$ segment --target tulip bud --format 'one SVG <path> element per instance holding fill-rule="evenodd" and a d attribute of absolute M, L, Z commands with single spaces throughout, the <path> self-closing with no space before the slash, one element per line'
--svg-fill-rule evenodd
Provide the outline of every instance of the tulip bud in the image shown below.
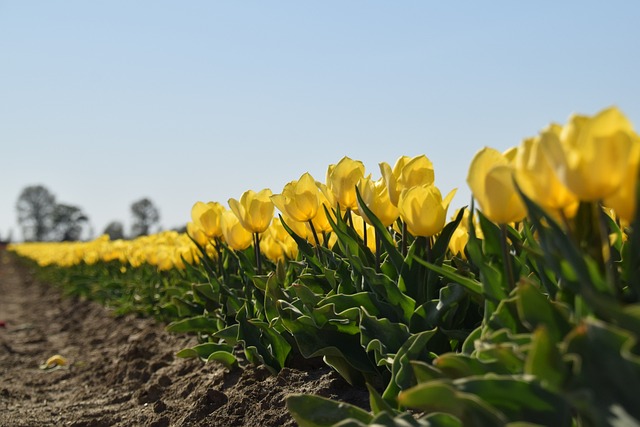
<path fill-rule="evenodd" d="M 632 145 L 633 132 L 631 123 L 617 108 L 611 107 L 600 112 L 593 117 L 574 115 L 563 129 L 558 138 L 546 138 L 541 144 L 550 164 L 555 170 L 560 180 L 582 201 L 600 201 L 616 192 L 622 183 L 628 170 Z"/>
<path fill-rule="evenodd" d="M 476 154 L 472 160 L 467 178 L 467 182 L 484 215 L 492 221 L 499 224 L 505 224 L 522 220 L 526 214 L 526 209 L 516 190 L 513 180 L 514 168 L 503 154 L 494 149 L 485 147 Z"/>
<path fill-rule="evenodd" d="M 369 176 L 360 181 L 358 186 L 361 197 L 365 204 L 386 228 L 398 218 L 399 214 L 397 207 L 391 203 L 386 184 L 383 178 L 376 181 L 372 181 Z M 373 224 L 366 215 L 362 209 L 358 209 L 359 213 L 368 224 Z"/>
<path fill-rule="evenodd" d="M 434 183 L 435 174 L 432 162 L 424 155 L 412 157 L 405 156 L 401 156 L 396 162 L 393 169 L 385 162 L 379 164 L 382 175 L 387 187 L 391 203 L 397 207 L 400 194 L 403 190 L 416 186 L 432 184 Z"/>
<path fill-rule="evenodd" d="M 316 181 L 316 185 L 319 190 L 319 207 L 318 214 L 312 220 L 313 226 L 318 233 L 333 231 L 331 224 L 328 219 L 326 213 L 325 208 L 331 213 L 333 208 L 335 208 L 336 204 L 332 194 L 326 185 Z"/>
<path fill-rule="evenodd" d="M 221 218 L 221 224 L 222 234 L 225 241 L 229 246 L 231 248 L 238 251 L 243 250 L 249 247 L 253 240 L 253 234 L 244 228 L 234 213 L 230 211 L 224 211 Z"/>
<path fill-rule="evenodd" d="M 452 235 L 448 245 L 449 249 L 453 255 L 457 255 L 464 259 L 466 259 L 465 249 L 469 239 L 469 210 L 465 208 L 464 212 L 463 217 L 457 228 L 454 231 Z M 459 212 L 459 208 L 454 214 L 452 218 L 456 218 Z"/>
<path fill-rule="evenodd" d="M 239 201 L 232 198 L 228 200 L 231 210 L 236 216 L 244 228 L 252 233 L 261 233 L 265 231 L 273 219 L 274 213 L 274 205 L 271 199 L 272 193 L 270 189 L 264 189 L 257 193 L 251 190 L 244 192 Z"/>
<path fill-rule="evenodd" d="M 556 133 L 552 128 L 544 131 L 537 137 L 524 140 L 518 150 L 515 162 L 516 181 L 523 192 L 537 204 L 552 214 L 556 214 L 561 211 L 566 212 L 578 203 L 576 196 L 567 189 L 558 178 L 543 152 L 541 140 L 558 137 Z"/>
<path fill-rule="evenodd" d="M 326 184 L 341 209 L 357 209 L 357 200 L 355 188 L 360 179 L 364 177 L 365 168 L 361 161 L 354 161 L 348 157 L 344 157 L 335 165 L 330 165 L 327 171 Z"/>
<path fill-rule="evenodd" d="M 629 162 L 626 169 L 624 178 L 618 190 L 610 196 L 604 200 L 604 205 L 612 208 L 619 217 L 628 224 L 632 222 L 635 216 L 637 199 L 636 190 L 638 179 L 640 156 L 640 138 L 636 135 L 634 135 Z"/>
<path fill-rule="evenodd" d="M 187 233 L 198 245 L 203 246 L 207 245 L 208 240 L 207 236 L 202 229 L 193 222 L 189 222 L 187 225 Z"/>
<path fill-rule="evenodd" d="M 407 230 L 414 236 L 419 236 L 430 237 L 440 232 L 445 224 L 447 210 L 450 203 L 455 194 L 456 190 L 452 190 L 443 200 L 439 189 L 432 184 L 417 186 L 405 190 L 401 193 L 398 203 L 398 208 L 400 216 L 407 226 Z"/>
<path fill-rule="evenodd" d="M 273 195 L 271 199 L 275 205 L 282 213 L 296 221 L 301 222 L 306 222 L 314 218 L 318 214 L 319 198 L 319 191 L 313 178 L 309 173 L 304 173 L 298 181 L 292 181 L 286 184 L 281 194 Z"/>
<path fill-rule="evenodd" d="M 220 217 L 225 208 L 220 203 L 214 202 L 202 203 L 204 202 L 197 202 L 192 208 L 191 214 L 193 222 L 210 238 L 218 237 L 221 235 L 220 224 Z"/>
<path fill-rule="evenodd" d="M 260 250 L 267 258 L 274 262 L 287 258 L 294 259 L 297 255 L 298 248 L 294 240 L 287 232 L 282 225 L 280 218 L 274 218 L 273 222 L 261 237 L 260 244 Z"/>

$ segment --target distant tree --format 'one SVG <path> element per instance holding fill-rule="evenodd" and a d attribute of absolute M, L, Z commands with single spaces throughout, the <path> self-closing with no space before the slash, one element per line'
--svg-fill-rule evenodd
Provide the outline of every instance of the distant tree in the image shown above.
<path fill-rule="evenodd" d="M 131 205 L 131 211 L 133 216 L 132 233 L 133 237 L 136 237 L 144 235 L 148 235 L 153 227 L 159 224 L 160 216 L 159 211 L 155 206 L 152 201 L 147 198 L 143 198 L 135 202 Z"/>
<path fill-rule="evenodd" d="M 83 231 L 88 230 L 89 226 L 89 218 L 79 207 L 63 204 L 57 204 L 53 210 L 52 221 L 51 239 L 58 241 L 76 241 L 81 239 Z"/>
<path fill-rule="evenodd" d="M 177 232 L 180 233 L 186 233 L 187 231 L 187 226 L 185 225 L 181 225 L 183 226 L 177 226 L 172 228 L 172 230 Z"/>
<path fill-rule="evenodd" d="M 118 221 L 111 221 L 106 227 L 103 233 L 108 235 L 111 240 L 124 239 L 124 227 L 122 222 Z"/>
<path fill-rule="evenodd" d="M 42 241 L 48 239 L 50 233 L 53 225 L 53 217 L 56 205 L 55 197 L 48 189 L 41 185 L 35 185 L 24 188 L 19 197 L 16 206 L 18 218 L 18 222 L 22 229 L 24 241 Z"/>

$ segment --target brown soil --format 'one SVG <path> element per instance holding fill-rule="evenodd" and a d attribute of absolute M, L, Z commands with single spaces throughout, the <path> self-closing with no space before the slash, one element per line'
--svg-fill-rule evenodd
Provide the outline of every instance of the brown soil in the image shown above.
<path fill-rule="evenodd" d="M 284 368 L 276 377 L 263 368 L 247 366 L 229 370 L 215 363 L 205 364 L 198 360 L 187 360 L 174 357 L 177 350 L 196 344 L 193 337 L 172 335 L 165 332 L 163 326 L 152 320 L 129 316 L 116 318 L 104 308 L 92 302 L 62 297 L 57 289 L 40 283 L 8 253 L 0 249 L 0 426 L 296 426 L 286 409 L 284 399 L 289 393 L 310 393 L 354 403 L 364 407 L 368 401 L 366 392 L 350 386 L 320 361 L 305 362 L 302 370 Z M 68 359 L 68 366 L 52 370 L 42 370 L 38 367 L 54 354 L 59 354 Z"/>

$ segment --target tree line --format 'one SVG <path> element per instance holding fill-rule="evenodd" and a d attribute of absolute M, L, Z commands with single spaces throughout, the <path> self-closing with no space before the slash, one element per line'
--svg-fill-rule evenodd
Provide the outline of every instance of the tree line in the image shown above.
<path fill-rule="evenodd" d="M 18 223 L 22 231 L 24 241 L 75 241 L 91 237 L 92 232 L 88 215 L 78 206 L 58 202 L 54 194 L 42 185 L 32 185 L 23 189 L 17 200 L 16 207 Z M 150 199 L 142 198 L 131 204 L 130 208 L 133 221 L 130 234 L 126 235 L 123 223 L 119 221 L 112 221 L 106 227 L 102 234 L 108 234 L 111 239 L 133 238 L 148 234 L 155 231 L 159 228 L 160 214 L 158 209 Z"/>

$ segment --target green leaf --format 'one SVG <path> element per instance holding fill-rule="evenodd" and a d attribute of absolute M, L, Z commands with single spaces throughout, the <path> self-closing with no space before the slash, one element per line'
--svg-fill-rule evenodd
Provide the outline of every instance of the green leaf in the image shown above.
<path fill-rule="evenodd" d="M 232 353 L 224 351 L 216 351 L 218 352 L 211 353 L 207 359 L 207 363 L 214 361 L 220 363 L 226 367 L 226 368 L 230 369 L 238 365 L 237 359 Z"/>
<path fill-rule="evenodd" d="M 425 421 L 429 427 L 463 427 L 462 421 L 458 418 L 450 414 L 442 413 L 432 413 L 419 419 Z"/>
<path fill-rule="evenodd" d="M 374 351 L 378 365 L 383 364 L 390 364 L 389 360 L 393 360 L 393 357 L 407 340 L 410 336 L 408 328 L 405 324 L 399 323 L 393 323 L 387 319 L 379 319 L 374 316 L 370 316 L 364 308 L 361 308 L 360 332 L 361 342 L 367 352 Z"/>
<path fill-rule="evenodd" d="M 360 292 L 355 294 L 339 294 L 331 295 L 321 300 L 317 305 L 323 305 L 334 304 L 336 312 L 341 312 L 354 307 L 359 307 L 367 310 L 367 312 L 374 316 L 378 316 L 382 314 L 380 308 L 382 303 L 374 297 L 376 296 L 370 292 Z M 383 308 L 385 312 L 392 308 L 387 304 L 384 304 Z"/>
<path fill-rule="evenodd" d="M 452 415 L 459 419 L 465 427 L 492 427 L 504 425 L 506 420 L 501 413 L 475 395 L 458 391 L 446 380 L 436 380 L 430 382 L 422 383 L 400 394 L 398 400 L 402 406 L 421 410 L 429 413 L 444 413 Z"/>
<path fill-rule="evenodd" d="M 233 347 L 229 345 L 212 343 L 203 343 L 190 348 L 186 348 L 178 352 L 175 356 L 182 358 L 188 358 L 199 357 L 204 359 L 208 358 L 210 354 L 219 351 L 224 351 L 231 352 L 233 349 Z"/>
<path fill-rule="evenodd" d="M 175 332 L 179 333 L 192 332 L 203 332 L 213 334 L 218 330 L 217 321 L 216 319 L 203 315 L 188 318 L 172 322 L 165 328 L 169 332 Z"/>
<path fill-rule="evenodd" d="M 389 405 L 375 389 L 368 382 L 366 385 L 369 392 L 369 396 L 370 404 L 373 414 L 376 415 L 383 412 L 387 412 L 391 414 L 394 414 L 398 412 Z"/>
<path fill-rule="evenodd" d="M 232 354 L 233 350 L 233 347 L 229 345 L 212 343 L 203 343 L 190 348 L 183 349 L 176 354 L 177 357 L 184 358 L 189 358 L 198 357 L 207 362 L 216 361 L 222 364 L 228 368 L 231 368 L 237 364 L 237 358 Z"/>
<path fill-rule="evenodd" d="M 481 338 L 483 329 L 482 326 L 479 326 L 471 332 L 465 340 L 462 346 L 462 353 L 469 355 L 471 355 L 475 349 L 475 342 Z"/>
<path fill-rule="evenodd" d="M 482 377 L 472 377 L 453 381 L 453 385 L 462 392 L 476 395 L 488 404 L 499 410 L 511 421 L 526 421 L 551 426 L 572 426 L 570 405 L 561 396 L 542 387 L 539 383 L 512 376 L 488 376 Z"/>
<path fill-rule="evenodd" d="M 427 362 L 412 360 L 410 363 L 413 369 L 415 377 L 418 383 L 426 382 L 437 379 L 445 378 L 445 375 L 437 368 L 430 363 L 425 363 Z"/>
<path fill-rule="evenodd" d="M 317 257 L 316 253 L 311 245 L 307 240 L 297 235 L 286 223 L 283 219 L 281 215 L 278 215 L 284 228 L 295 241 L 298 246 L 300 253 L 302 253 L 306 261 L 313 267 L 318 271 L 322 271 L 323 267 L 321 262 Z"/>
<path fill-rule="evenodd" d="M 541 325 L 545 325 L 551 341 L 558 342 L 568 333 L 571 328 L 568 318 L 568 314 L 559 308 L 558 304 L 552 302 L 545 296 L 533 285 L 522 280 L 518 285 L 516 291 L 517 298 L 516 303 L 519 316 L 531 332 Z"/>
<path fill-rule="evenodd" d="M 581 390 L 606 390 L 606 393 L 584 393 L 574 396 L 574 403 L 579 409 L 582 416 L 590 420 L 593 425 L 606 425 L 609 421 L 617 417 L 616 413 L 625 413 L 640 425 L 640 394 L 629 392 L 636 384 L 640 384 L 640 357 L 637 353 L 638 336 L 625 330 L 598 320 L 588 318 L 571 332 L 565 340 L 566 352 L 575 361 L 574 375 L 581 380 Z"/>
<path fill-rule="evenodd" d="M 554 340 L 554 334 L 547 332 L 550 326 L 540 325 L 533 334 L 531 345 L 525 363 L 524 370 L 525 374 L 529 374 L 534 376 L 545 386 L 551 390 L 559 390 L 568 374 L 568 370 L 562 358 L 562 356 L 557 346 L 558 342 Z"/>
<path fill-rule="evenodd" d="M 194 294 L 200 298 L 205 301 L 209 301 L 217 303 L 220 297 L 218 293 L 215 291 L 213 286 L 209 283 L 203 283 L 201 284 L 193 284 L 192 287 Z"/>
<path fill-rule="evenodd" d="M 280 301 L 280 307 L 281 319 L 285 328 L 292 334 L 301 353 L 306 358 L 311 358 L 319 356 L 341 358 L 350 366 L 357 371 L 364 374 L 377 374 L 377 369 L 360 344 L 359 334 L 341 332 L 338 328 L 346 325 L 339 325 L 334 322 L 324 322 L 320 328 L 317 321 L 306 315 L 300 315 L 295 308 L 286 302 Z M 353 372 L 346 367 L 340 372 L 338 362 L 333 362 L 339 373 L 349 381 L 353 381 Z"/>
<path fill-rule="evenodd" d="M 291 349 L 291 347 L 284 337 L 270 327 L 268 323 L 255 319 L 251 319 L 247 318 L 247 310 L 241 310 L 236 317 L 239 326 L 238 331 L 238 341 L 245 343 L 245 353 L 249 361 L 257 365 L 264 364 L 271 372 L 275 373 L 279 371 L 284 367 L 286 359 Z"/>
<path fill-rule="evenodd" d="M 483 295 L 483 286 L 481 283 L 474 279 L 460 275 L 454 267 L 444 264 L 441 267 L 418 258 L 413 258 L 419 263 L 441 275 L 457 283 L 466 289 L 475 300 L 480 300 Z"/>
<path fill-rule="evenodd" d="M 364 279 L 368 286 L 377 296 L 382 302 L 387 303 L 395 309 L 395 316 L 390 320 L 402 321 L 408 325 L 415 310 L 415 300 L 402 292 L 395 283 L 394 284 L 388 276 L 376 272 L 373 268 L 363 268 Z M 382 309 L 385 307 L 378 307 Z"/>
<path fill-rule="evenodd" d="M 239 325 L 235 324 L 220 330 L 213 335 L 213 337 L 218 338 L 223 340 L 230 345 L 234 346 L 238 343 Z"/>
<path fill-rule="evenodd" d="M 188 301 L 181 297 L 173 296 L 170 299 L 171 303 L 177 310 L 179 317 L 184 317 L 197 315 L 203 312 L 202 307 L 198 305 Z"/>
<path fill-rule="evenodd" d="M 365 267 L 375 267 L 375 259 L 368 247 L 364 246 L 364 243 L 355 230 L 344 221 L 341 216 L 334 212 L 336 216 L 332 216 L 327 207 L 323 205 L 328 219 L 338 239 L 338 244 L 342 252 L 349 260 L 353 268 L 357 271 L 361 271 Z"/>
<path fill-rule="evenodd" d="M 286 405 L 289 412 L 300 427 L 330 427 L 346 419 L 351 418 L 368 425 L 374 416 L 360 408 L 346 403 L 334 401 L 326 398 L 311 395 L 293 394 L 286 397 Z"/>
<path fill-rule="evenodd" d="M 463 354 L 447 353 L 440 356 L 433 361 L 433 366 L 449 378 L 454 379 L 482 375 L 489 373 L 502 374 L 507 374 L 511 373 L 499 363 L 492 361 L 483 361 L 473 357 Z"/>
<path fill-rule="evenodd" d="M 397 405 L 397 399 L 398 393 L 411 387 L 418 383 L 413 371 L 411 364 L 411 360 L 417 360 L 428 361 L 430 357 L 427 347 L 427 343 L 436 333 L 438 329 L 435 329 L 411 335 L 397 353 L 393 361 L 392 368 L 392 378 L 383 394 L 383 398 L 391 405 Z"/>
<path fill-rule="evenodd" d="M 468 208 L 465 206 L 459 209 L 458 214 L 454 220 L 445 225 L 443 229 L 439 234 L 432 248 L 432 255 L 434 260 L 443 260 L 448 250 L 449 245 L 451 238 L 458 227 L 463 218 L 465 211 Z"/>
<path fill-rule="evenodd" d="M 483 235 L 483 252 L 487 255 L 500 259 L 502 255 L 500 228 L 495 224 L 484 216 L 482 212 L 478 211 L 478 219 Z"/>

